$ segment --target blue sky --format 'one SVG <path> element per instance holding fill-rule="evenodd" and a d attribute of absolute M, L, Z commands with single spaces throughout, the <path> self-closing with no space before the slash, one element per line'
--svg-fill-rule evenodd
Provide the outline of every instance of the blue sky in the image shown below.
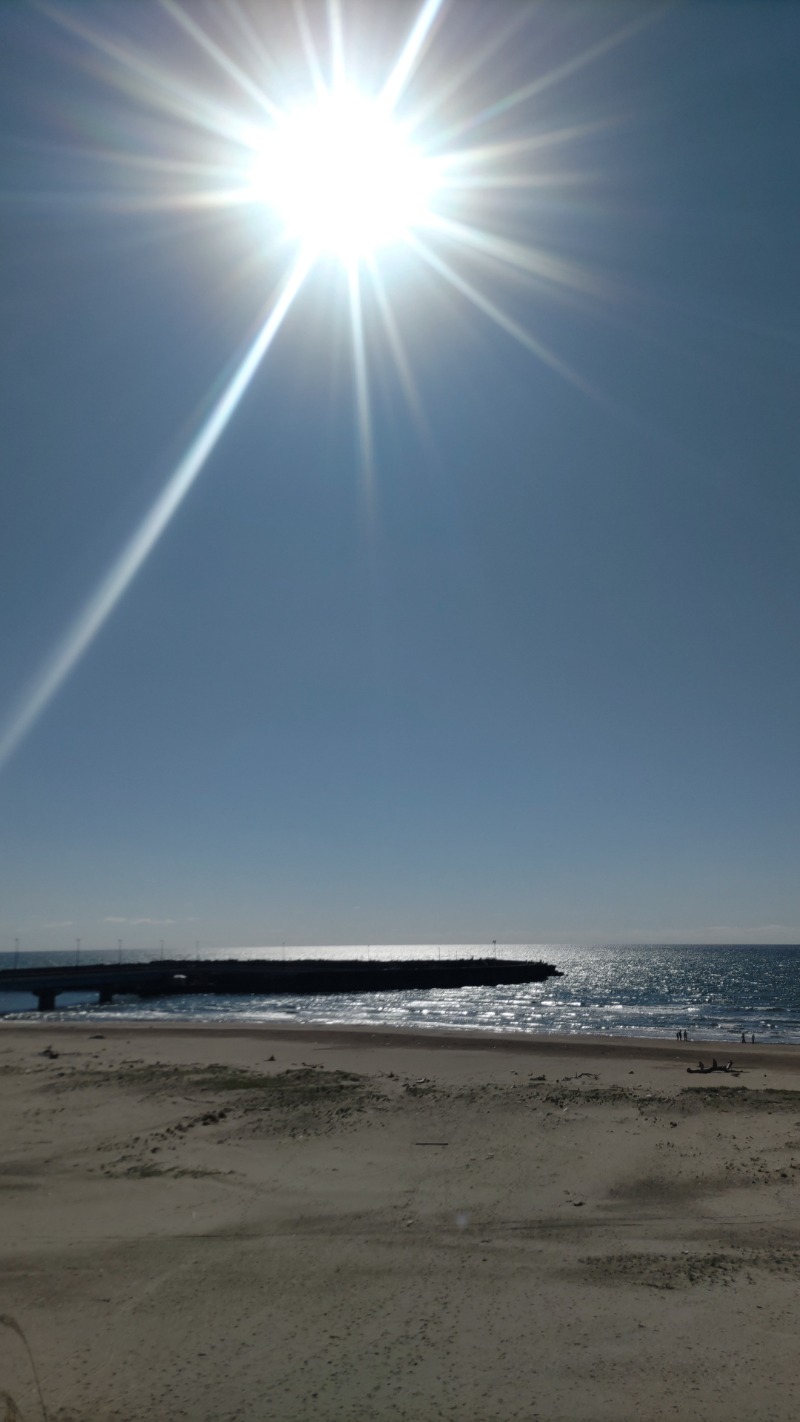
<path fill-rule="evenodd" d="M 379 254 L 381 275 L 421 398 L 424 429 L 411 411 L 368 286 L 363 305 L 375 456 L 366 473 L 354 405 L 346 277 L 330 258 L 311 273 L 203 471 L 124 596 L 0 771 L 0 947 L 105 946 L 280 944 L 577 940 L 800 941 L 798 746 L 798 453 L 800 149 L 799 9 L 787 4 L 690 3 L 644 14 L 640 5 L 521 4 L 445 4 L 407 94 L 408 109 L 439 95 L 422 127 L 425 142 L 500 103 L 469 141 L 544 140 L 519 158 L 517 172 L 543 181 L 474 194 L 471 221 L 560 260 L 587 279 L 557 287 L 458 251 L 451 264 L 576 377 L 561 376 L 402 246 Z M 252 103 L 164 10 L 115 4 L 58 11 L 6 6 L 0 14 L 0 116 L 4 242 L 1 282 L 0 723 L 5 726 L 168 479 L 251 340 L 293 256 L 253 205 L 190 206 L 169 161 L 230 165 L 230 143 L 153 102 L 127 70 L 57 18 L 76 14 L 120 53 L 150 56 L 186 90 L 252 116 Z M 265 50 L 241 45 L 238 57 L 270 94 L 307 83 L 290 11 L 250 9 Z M 345 36 L 364 73 L 390 67 L 417 10 L 345 7 Z M 214 7 L 192 6 L 192 18 L 235 54 Z M 527 102 L 502 110 L 504 96 L 563 70 Z M 457 89 L 441 98 L 446 79 L 472 67 Z M 324 59 L 322 12 L 309 12 Z"/>

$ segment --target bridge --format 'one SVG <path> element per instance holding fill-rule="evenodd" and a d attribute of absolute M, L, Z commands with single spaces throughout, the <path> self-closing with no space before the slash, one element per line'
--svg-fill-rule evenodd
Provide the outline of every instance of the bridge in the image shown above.
<path fill-rule="evenodd" d="M 313 996 L 312 995 L 509 985 L 536 982 L 561 975 L 554 966 L 538 961 L 523 962 L 492 958 L 436 960 L 313 960 L 231 959 L 210 960 L 161 960 L 131 964 L 88 964 L 59 967 L 15 968 L 0 970 L 0 992 L 21 992 L 35 995 L 39 1011 L 53 1011 L 60 993 L 98 993 L 99 1006 L 110 1004 L 116 996 L 135 996 L 146 999 L 192 994 Z"/>

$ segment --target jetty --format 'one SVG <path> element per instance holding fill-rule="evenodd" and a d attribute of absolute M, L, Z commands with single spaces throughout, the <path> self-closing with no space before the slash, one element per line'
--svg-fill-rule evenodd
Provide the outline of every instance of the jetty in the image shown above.
<path fill-rule="evenodd" d="M 39 1012 L 53 1011 L 60 993 L 98 994 L 99 1005 L 110 1004 L 117 995 L 149 999 L 191 994 L 312 996 L 411 990 L 454 989 L 472 986 L 486 987 L 536 982 L 561 975 L 555 967 L 540 961 L 516 961 L 499 958 L 480 958 L 436 960 L 339 960 L 321 959 L 289 960 L 228 958 L 213 960 L 159 960 L 146 963 L 84 964 L 0 970 L 0 991 L 34 994 Z"/>

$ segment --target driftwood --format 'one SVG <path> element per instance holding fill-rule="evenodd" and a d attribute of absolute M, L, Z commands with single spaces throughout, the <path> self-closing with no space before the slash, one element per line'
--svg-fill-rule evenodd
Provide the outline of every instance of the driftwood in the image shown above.
<path fill-rule="evenodd" d="M 687 1072 L 694 1074 L 708 1074 L 716 1072 L 731 1073 L 733 1070 L 733 1064 L 732 1060 L 723 1065 L 719 1065 L 714 1058 L 712 1065 L 707 1067 L 700 1061 L 698 1067 L 694 1068 L 688 1067 Z"/>

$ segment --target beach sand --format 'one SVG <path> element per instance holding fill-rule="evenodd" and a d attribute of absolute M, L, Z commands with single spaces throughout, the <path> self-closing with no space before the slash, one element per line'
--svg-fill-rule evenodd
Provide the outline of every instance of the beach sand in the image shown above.
<path fill-rule="evenodd" d="M 25 1422 L 41 1418 L 28 1353 L 8 1316 L 23 1330 L 35 1361 L 50 1422 L 306 1422 L 392 1422 L 458 1418 L 458 1422 L 643 1422 L 661 1418 L 782 1420 L 800 1416 L 800 1049 L 594 1039 L 473 1036 L 317 1029 L 54 1025 L 0 1024 L 2 1271 L 0 1275 L 0 1389 L 13 1397 Z M 686 1067 L 733 1055 L 739 1075 L 688 1076 Z"/>

